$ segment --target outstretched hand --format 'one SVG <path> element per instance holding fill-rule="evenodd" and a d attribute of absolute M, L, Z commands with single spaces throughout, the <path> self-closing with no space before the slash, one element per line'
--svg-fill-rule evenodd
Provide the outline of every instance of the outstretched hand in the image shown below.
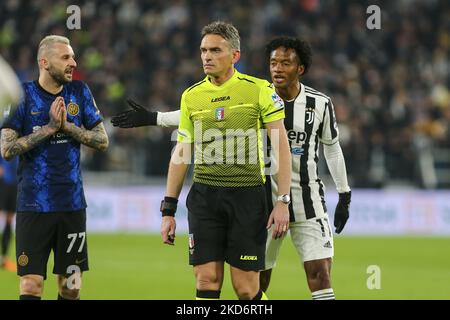
<path fill-rule="evenodd" d="M 120 113 L 112 117 L 111 122 L 114 127 L 127 128 L 131 128 L 136 127 L 157 125 L 157 112 L 153 112 L 148 110 L 131 99 L 127 99 L 127 103 L 132 109 Z"/>

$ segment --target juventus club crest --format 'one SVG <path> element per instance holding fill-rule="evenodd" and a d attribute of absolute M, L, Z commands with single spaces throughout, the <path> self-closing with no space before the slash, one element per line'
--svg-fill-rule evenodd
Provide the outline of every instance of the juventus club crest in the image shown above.
<path fill-rule="evenodd" d="M 306 122 L 311 125 L 314 121 L 314 109 L 312 108 L 307 108 L 306 111 Z"/>

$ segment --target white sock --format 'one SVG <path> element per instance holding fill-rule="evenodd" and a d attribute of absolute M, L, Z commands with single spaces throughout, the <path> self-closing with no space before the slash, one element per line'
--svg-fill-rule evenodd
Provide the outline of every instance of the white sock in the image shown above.
<path fill-rule="evenodd" d="M 332 288 L 327 288 L 329 289 L 324 289 L 313 292 L 312 293 L 312 299 L 315 300 L 335 300 L 334 292 Z"/>

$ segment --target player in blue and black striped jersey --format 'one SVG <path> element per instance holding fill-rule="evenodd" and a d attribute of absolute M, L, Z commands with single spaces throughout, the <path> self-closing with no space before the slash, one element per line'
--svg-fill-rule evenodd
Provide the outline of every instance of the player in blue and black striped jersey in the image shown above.
<path fill-rule="evenodd" d="M 23 84 L 24 100 L 6 120 L 2 129 L 1 154 L 7 160 L 20 155 L 18 174 L 18 193 L 16 235 L 16 251 L 21 299 L 39 299 L 42 294 L 43 282 L 46 277 L 47 262 L 51 250 L 54 251 L 55 262 L 53 272 L 58 275 L 59 299 L 78 299 L 82 272 L 88 270 L 88 262 L 86 238 L 86 204 L 83 188 L 80 164 L 80 145 L 83 144 L 101 151 L 107 150 L 108 138 L 98 109 L 87 85 L 80 81 L 72 81 L 72 74 L 76 65 L 74 53 L 67 38 L 59 36 L 47 36 L 40 43 L 38 52 L 39 80 Z"/>

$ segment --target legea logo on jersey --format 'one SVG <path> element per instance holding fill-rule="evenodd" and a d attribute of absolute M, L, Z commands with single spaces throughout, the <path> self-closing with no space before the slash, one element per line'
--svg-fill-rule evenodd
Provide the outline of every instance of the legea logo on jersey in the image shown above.
<path fill-rule="evenodd" d="M 211 100 L 212 104 L 214 102 L 226 101 L 231 99 L 230 96 L 224 96 L 220 97 L 212 98 Z"/>
<path fill-rule="evenodd" d="M 243 255 L 241 255 L 240 258 L 240 260 L 247 261 L 256 261 L 258 260 L 257 256 Z"/>
<path fill-rule="evenodd" d="M 215 119 L 218 121 L 222 121 L 224 118 L 224 108 L 216 108 L 215 111 Z"/>

